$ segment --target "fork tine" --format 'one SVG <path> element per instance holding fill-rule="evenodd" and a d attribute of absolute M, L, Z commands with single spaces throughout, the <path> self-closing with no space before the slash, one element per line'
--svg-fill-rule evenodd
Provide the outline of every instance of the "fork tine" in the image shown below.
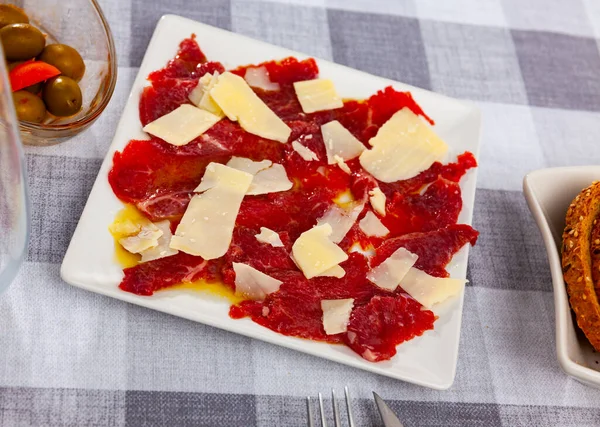
<path fill-rule="evenodd" d="M 307 397 L 307 405 L 308 423 L 308 427 L 314 427 L 312 410 L 311 405 L 311 401 L 310 397 Z"/>
<path fill-rule="evenodd" d="M 323 404 L 322 394 L 320 393 L 318 393 L 319 402 L 321 421 L 321 426 L 323 427 L 327 427 L 327 423 L 326 421 L 324 409 Z"/>
<path fill-rule="evenodd" d="M 335 394 L 335 390 L 332 389 L 332 403 L 334 418 L 334 426 L 337 427 L 341 427 L 340 415 L 339 412 Z"/>
<path fill-rule="evenodd" d="M 350 397 L 349 391 L 347 386 L 346 385 L 345 390 L 346 404 L 348 417 L 349 425 L 349 427 L 355 427 L 355 426 L 352 413 Z"/>

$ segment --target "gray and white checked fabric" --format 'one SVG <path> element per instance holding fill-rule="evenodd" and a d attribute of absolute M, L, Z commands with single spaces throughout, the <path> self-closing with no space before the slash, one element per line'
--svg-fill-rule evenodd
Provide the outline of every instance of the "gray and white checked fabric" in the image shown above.
<path fill-rule="evenodd" d="M 26 149 L 34 211 L 32 239 L 27 259 L 16 282 L 0 299 L 0 426 L 305 426 L 304 396 L 349 384 L 354 392 L 356 413 L 360 426 L 380 425 L 370 394 L 373 389 L 389 400 L 407 426 L 600 426 L 600 391 L 583 386 L 562 373 L 555 358 L 554 318 L 551 282 L 544 247 L 521 195 L 521 180 L 526 171 L 549 166 L 600 163 L 600 2 L 596 0 L 253 0 L 168 0 L 101 0 L 118 47 L 119 79 L 114 96 L 105 113 L 89 131 L 58 147 Z M 482 236 L 471 254 L 457 377 L 450 391 L 434 391 L 400 382 L 96 295 L 66 285 L 59 279 L 59 266 L 111 138 L 146 47 L 159 16 L 174 13 L 400 81 L 478 103 L 485 115 L 474 223 Z"/>

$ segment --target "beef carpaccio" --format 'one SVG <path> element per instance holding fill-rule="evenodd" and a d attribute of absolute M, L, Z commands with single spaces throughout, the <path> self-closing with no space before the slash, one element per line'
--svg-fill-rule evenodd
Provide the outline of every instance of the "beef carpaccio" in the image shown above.
<path fill-rule="evenodd" d="M 271 82 L 278 84 L 278 90 L 253 89 L 258 96 L 292 130 L 287 144 L 247 133 L 237 122 L 224 118 L 187 145 L 175 146 L 155 137 L 145 140 L 133 140 L 120 152 L 115 153 L 109 179 L 113 191 L 122 202 L 135 206 L 148 220 L 155 222 L 168 220 L 174 232 L 210 162 L 226 163 L 234 156 L 260 161 L 265 159 L 283 165 L 293 186 L 290 190 L 244 197 L 237 215 L 231 243 L 226 254 L 220 258 L 208 260 L 181 252 L 126 268 L 120 288 L 124 291 L 146 296 L 181 283 L 202 280 L 217 282 L 236 290 L 234 263 L 244 263 L 281 282 L 279 289 L 265 296 L 264 300 L 248 299 L 230 307 L 230 317 L 248 318 L 281 334 L 345 345 L 369 361 L 389 360 L 396 352 L 396 346 L 434 328 L 436 316 L 399 287 L 393 291 L 382 289 L 367 279 L 367 274 L 397 249 L 404 248 L 419 256 L 414 267 L 436 277 L 448 277 L 445 268 L 455 253 L 467 243 L 475 244 L 478 234 L 470 225 L 456 224 L 462 205 L 459 181 L 469 169 L 476 167 L 476 159 L 467 151 L 448 164 L 434 163 L 426 170 L 409 179 L 390 183 L 380 182 L 362 168 L 357 158 L 346 162 L 351 174 L 334 164 L 328 164 L 321 129 L 322 124 L 337 120 L 368 148 L 368 140 L 399 110 L 406 108 L 433 124 L 409 93 L 399 92 L 388 86 L 365 100 L 345 100 L 341 108 L 305 114 L 295 93 L 293 83 L 317 78 L 319 70 L 314 59 L 299 60 L 291 57 L 258 65 L 266 67 Z M 374 187 L 379 187 L 386 197 L 385 216 L 377 215 L 389 232 L 385 237 L 367 236 L 358 224 L 369 212 L 377 214 L 369 203 L 365 203 L 357 219 L 338 246 L 350 255 L 340 266 L 346 271 L 343 277 L 314 277 L 308 280 L 290 256 L 294 242 L 343 197 L 365 201 Z M 204 74 L 225 71 L 222 64 L 206 59 L 193 36 L 181 43 L 177 56 L 162 69 L 151 73 L 139 103 L 140 121 L 145 125 L 189 102 L 188 96 Z M 321 301 L 353 298 L 353 307 L 344 333 L 327 334 L 324 328 Z M 277 232 L 282 244 L 275 246 L 256 240 L 262 226 Z M 318 160 L 306 161 L 292 146 L 291 141 L 298 141 L 316 154 Z M 247 66 L 229 71 L 244 77 Z"/>

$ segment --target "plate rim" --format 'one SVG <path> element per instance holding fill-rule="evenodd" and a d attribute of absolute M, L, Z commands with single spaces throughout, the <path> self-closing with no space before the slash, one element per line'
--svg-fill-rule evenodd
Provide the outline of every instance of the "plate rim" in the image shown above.
<path fill-rule="evenodd" d="M 377 76 L 337 63 L 275 45 L 240 34 L 225 30 L 183 17 L 167 13 L 159 19 L 149 43 L 137 75 L 133 81 L 130 92 L 115 130 L 114 136 L 105 156 L 95 181 L 60 268 L 61 278 L 69 284 L 89 291 L 105 295 L 116 299 L 215 327 L 291 349 L 353 367 L 437 390 L 446 390 L 453 384 L 456 374 L 464 305 L 464 290 L 458 301 L 457 338 L 450 349 L 453 359 L 452 368 L 449 375 L 445 381 L 422 380 L 418 378 L 395 374 L 377 363 L 364 364 L 362 358 L 358 357 L 354 360 L 340 360 L 326 354 L 318 354 L 301 348 L 301 344 L 305 340 L 295 337 L 298 347 L 274 338 L 288 337 L 266 329 L 274 334 L 273 339 L 263 336 L 252 335 L 234 328 L 208 320 L 200 321 L 180 312 L 176 314 L 167 308 L 155 306 L 151 299 L 144 300 L 135 295 L 121 291 L 115 292 L 111 289 L 104 289 L 80 281 L 69 269 L 68 256 L 83 219 L 88 211 L 91 197 L 100 181 L 106 177 L 107 170 L 112 164 L 112 157 L 119 142 L 117 137 L 123 127 L 127 126 L 126 110 L 133 97 L 139 95 L 135 90 L 139 86 L 143 87 L 146 80 L 145 70 L 152 57 L 151 48 L 155 41 L 168 26 L 181 23 L 205 28 L 216 33 L 226 33 L 263 47 L 283 49 L 292 55 L 302 58 L 309 57 L 315 58 L 318 63 L 328 63 L 344 69 L 348 72 L 361 74 L 366 77 L 374 78 L 385 81 L 389 84 L 397 84 L 407 87 L 412 91 L 431 94 L 438 98 L 443 98 L 464 106 L 476 122 L 473 126 L 477 126 L 477 138 L 471 150 L 477 159 L 481 145 L 482 129 L 482 113 L 480 108 L 472 102 L 460 100 L 385 78 Z M 463 196 L 463 211 L 468 207 L 466 223 L 472 225 L 472 220 L 478 167 L 470 171 L 473 190 L 468 200 Z M 465 265 L 468 259 L 469 245 L 465 245 Z M 136 106 L 139 100 L 135 99 Z"/>

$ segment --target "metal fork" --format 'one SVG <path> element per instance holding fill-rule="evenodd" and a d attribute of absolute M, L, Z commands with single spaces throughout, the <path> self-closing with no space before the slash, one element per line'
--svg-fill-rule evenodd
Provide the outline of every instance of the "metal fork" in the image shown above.
<path fill-rule="evenodd" d="M 342 427 L 340 419 L 340 415 L 334 390 L 332 388 L 332 402 L 334 423 L 334 427 Z M 345 387 L 345 395 L 346 405 L 349 427 L 355 427 L 355 425 L 352 413 L 350 397 L 348 387 Z M 318 396 L 320 413 L 321 427 L 327 427 L 322 395 L 320 392 Z M 313 416 L 311 404 L 311 398 L 307 396 L 308 427 L 315 427 L 313 420 Z"/>

